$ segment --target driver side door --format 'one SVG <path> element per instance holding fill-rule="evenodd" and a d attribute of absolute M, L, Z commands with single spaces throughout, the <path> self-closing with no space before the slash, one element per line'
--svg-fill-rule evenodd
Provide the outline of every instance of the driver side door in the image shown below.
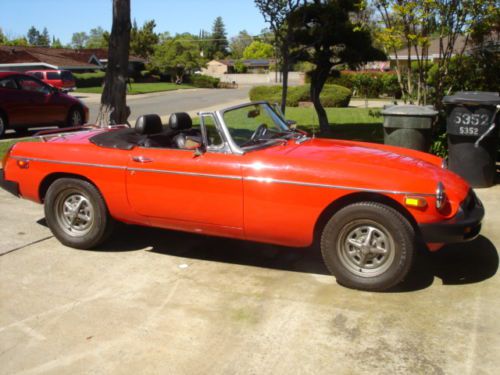
<path fill-rule="evenodd" d="M 146 217 L 152 225 L 165 228 L 232 237 L 243 238 L 243 186 L 239 156 L 209 151 L 197 156 L 192 150 L 136 147 L 132 152 L 127 171 L 127 191 L 129 202 L 136 213 Z"/>

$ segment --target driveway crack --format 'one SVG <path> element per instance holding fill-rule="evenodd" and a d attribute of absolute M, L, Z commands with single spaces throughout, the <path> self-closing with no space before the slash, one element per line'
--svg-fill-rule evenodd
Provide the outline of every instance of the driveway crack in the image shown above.
<path fill-rule="evenodd" d="M 29 243 L 13 249 L 7 251 L 0 254 L 0 257 L 6 255 L 15 251 L 21 250 L 32 245 L 45 241 L 54 237 L 55 236 L 48 236 L 43 238 Z"/>

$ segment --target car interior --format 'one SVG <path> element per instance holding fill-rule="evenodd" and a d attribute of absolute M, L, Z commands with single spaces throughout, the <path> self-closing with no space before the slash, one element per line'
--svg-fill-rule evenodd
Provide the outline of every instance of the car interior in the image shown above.
<path fill-rule="evenodd" d="M 137 120 L 134 128 L 120 129 L 99 134 L 90 138 L 91 142 L 102 147 L 129 150 L 136 146 L 151 148 L 163 148 L 193 150 L 202 145 L 202 138 L 200 129 L 194 128 L 191 117 L 186 112 L 177 112 L 170 115 L 168 126 L 163 126 L 161 119 L 158 115 L 154 114 L 142 115 Z"/>

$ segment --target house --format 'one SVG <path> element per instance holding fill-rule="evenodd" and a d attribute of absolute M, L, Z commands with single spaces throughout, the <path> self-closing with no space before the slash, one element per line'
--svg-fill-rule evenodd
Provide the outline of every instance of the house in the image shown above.
<path fill-rule="evenodd" d="M 46 69 L 69 70 L 75 72 L 81 72 L 101 70 L 106 68 L 108 53 L 107 49 L 80 49 L 37 47 L 9 46 L 0 46 L 0 71 L 19 71 L 21 72 L 31 70 Z M 129 69 L 134 70 L 140 70 L 144 68 L 145 60 L 139 57 L 133 56 L 129 56 Z"/>
<path fill-rule="evenodd" d="M 246 73 L 267 73 L 275 62 L 273 59 L 249 59 L 239 60 L 227 59 L 225 60 L 213 60 L 207 63 L 206 68 L 202 68 L 202 73 L 206 75 L 215 76 L 219 76 L 225 74 L 232 74 L 236 72 L 235 65 L 240 61 L 246 68 Z"/>
<path fill-rule="evenodd" d="M 463 54 L 469 54 L 479 48 L 495 49 L 497 52 L 500 48 L 499 38 L 498 34 L 492 33 L 490 37 L 480 46 L 474 44 L 463 35 L 458 36 L 453 47 L 452 56 Z M 422 53 L 422 47 L 417 47 L 418 55 L 417 54 L 414 47 L 412 47 L 410 52 L 408 55 L 408 48 L 403 48 L 396 52 L 401 65 L 406 67 L 409 56 L 410 61 L 417 61 L 417 57 L 420 57 Z M 440 50 L 440 38 L 432 39 L 427 47 L 427 61 L 434 63 L 438 62 L 442 57 Z M 388 55 L 392 68 L 396 65 L 396 53 L 392 53 Z M 443 40 L 443 48 L 446 48 L 449 39 L 446 36 Z"/>

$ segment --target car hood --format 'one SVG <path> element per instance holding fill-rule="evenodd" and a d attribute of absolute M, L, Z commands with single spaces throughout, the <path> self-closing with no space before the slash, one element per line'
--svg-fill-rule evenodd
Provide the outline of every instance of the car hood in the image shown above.
<path fill-rule="evenodd" d="M 258 165 L 263 177 L 286 178 L 301 181 L 373 190 L 431 194 L 435 193 L 438 182 L 443 182 L 447 191 L 452 191 L 459 196 L 465 196 L 469 189 L 468 184 L 461 178 L 455 174 L 441 167 L 442 159 L 426 153 L 397 147 L 360 142 L 320 139 L 314 139 L 298 145 L 292 142 L 285 146 L 272 147 L 263 151 L 260 156 L 255 155 L 261 161 Z M 277 164 L 273 163 L 272 159 L 279 160 Z"/>

